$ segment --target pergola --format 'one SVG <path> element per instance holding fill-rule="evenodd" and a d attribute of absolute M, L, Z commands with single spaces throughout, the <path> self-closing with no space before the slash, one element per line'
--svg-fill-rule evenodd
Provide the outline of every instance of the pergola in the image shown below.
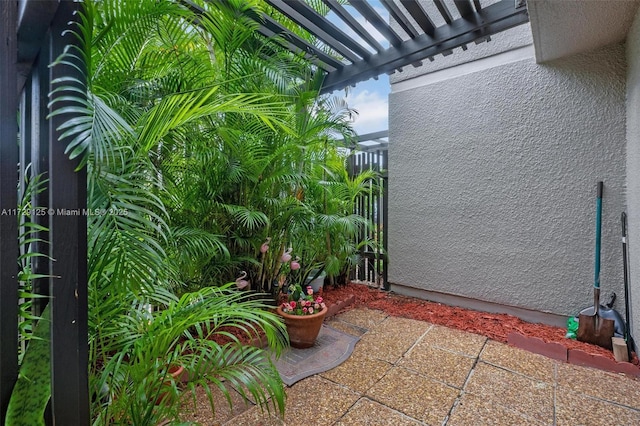
<path fill-rule="evenodd" d="M 79 162 L 69 160 L 60 139 L 59 124 L 70 117 L 49 116 L 51 108 L 47 101 L 54 80 L 62 76 L 73 76 L 82 80 L 82 64 L 47 67 L 67 46 L 76 42 L 68 30 L 82 4 L 70 0 L 0 0 L 0 160 L 0 211 L 8 212 L 0 216 L 0 419 L 4 423 L 8 402 L 18 374 L 18 259 L 20 252 L 18 241 L 20 229 L 16 212 L 20 192 L 24 190 L 27 164 L 31 163 L 32 173 L 46 173 L 49 180 L 47 192 L 39 193 L 33 203 L 49 213 L 38 218 L 39 224 L 48 229 L 48 233 L 38 236 L 49 243 L 48 254 L 52 261 L 40 261 L 32 266 L 35 272 L 49 277 L 36 280 L 36 290 L 49 297 L 52 305 L 51 352 L 52 400 L 47 422 L 68 425 L 85 425 L 90 424 L 87 353 L 87 264 L 86 218 L 82 215 L 61 215 L 54 212 L 86 208 L 86 174 L 84 170 L 76 171 Z M 324 74 L 323 92 L 328 93 L 386 73 L 391 74 L 409 66 L 420 66 L 423 60 L 432 61 L 459 48 L 466 50 L 468 44 L 489 41 L 492 35 L 529 21 L 525 0 L 378 0 L 323 1 L 283 0 L 265 0 L 267 10 L 273 14 L 253 10 L 252 16 L 261 35 L 297 55 L 303 55 L 316 71 Z M 203 8 L 188 0 L 175 0 L 194 10 L 204 13 Z M 313 37 L 302 38 L 287 25 L 297 25 Z M 365 20 L 383 37 L 378 39 L 365 28 Z M 383 18 L 375 6 L 387 10 L 389 18 Z M 229 5 L 231 0 L 205 0 L 210 3 L 219 2 Z M 326 10 L 315 10 L 311 4 L 322 5 Z M 371 139 L 380 139 L 385 135 L 375 135 Z M 286 26 L 282 18 L 290 20 Z"/>
<path fill-rule="evenodd" d="M 529 20 L 525 0 L 430 0 L 426 1 L 410 0 L 351 0 L 347 2 L 336 0 L 322 0 L 322 5 L 331 13 L 323 14 L 311 6 L 312 2 L 297 0 L 264 0 L 275 11 L 290 20 L 315 39 L 316 43 L 310 43 L 264 12 L 256 12 L 250 17 L 259 24 L 258 31 L 264 38 L 272 39 L 293 53 L 302 55 L 321 72 L 325 75 L 322 92 L 327 93 L 385 74 L 391 74 L 409 65 L 417 67 L 425 60 L 434 61 L 437 55 L 450 55 L 455 48 L 467 49 L 467 44 L 489 41 L 492 35 L 525 23 Z M 180 0 L 187 6 L 202 13 L 203 9 L 188 0 Z M 383 40 L 368 31 L 363 25 L 365 21 L 381 35 Z M 378 4 L 387 11 L 389 18 L 384 18 L 374 4 Z M 209 2 L 220 1 L 228 4 L 229 0 L 205 0 Z"/>

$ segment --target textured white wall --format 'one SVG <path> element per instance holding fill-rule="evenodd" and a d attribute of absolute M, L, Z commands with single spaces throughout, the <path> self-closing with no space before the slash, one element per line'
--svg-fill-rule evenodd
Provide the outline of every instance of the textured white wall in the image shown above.
<path fill-rule="evenodd" d="M 390 82 L 395 83 L 436 71 L 450 68 L 460 64 L 466 63 L 480 59 L 490 57 L 497 54 L 532 44 L 532 36 L 530 26 L 527 24 L 518 26 L 491 36 L 491 41 L 477 44 L 473 43 L 468 44 L 466 52 L 460 48 L 454 49 L 452 54 L 447 56 L 439 55 L 435 56 L 433 63 L 427 59 L 422 61 L 423 65 L 418 67 L 414 67 L 410 65 L 404 67 L 402 72 L 396 72 L 390 76 Z M 429 1 L 426 3 L 435 9 L 433 1 Z M 434 14 L 436 17 L 439 12 L 435 11 Z"/>
<path fill-rule="evenodd" d="M 527 5 L 532 31 L 535 41 L 537 62 L 544 62 L 579 53 L 590 51 L 616 43 L 623 43 L 625 39 L 639 4 L 639 0 L 583 0 L 577 1 L 559 0 L 527 0 Z"/>
<path fill-rule="evenodd" d="M 573 314 L 592 303 L 596 181 L 605 180 L 601 282 L 604 294 L 611 291 L 623 296 L 619 228 L 619 215 L 624 207 L 625 177 L 625 47 L 616 44 L 605 49 L 539 65 L 533 57 L 399 92 L 390 93 L 389 196 L 389 281 L 396 284 L 469 297 L 485 301 L 565 315 Z"/>
<path fill-rule="evenodd" d="M 629 228 L 629 241 L 631 293 L 632 334 L 640 345 L 640 12 L 636 14 L 634 22 L 629 32 L 627 43 L 627 59 L 628 63 L 627 82 L 627 201 Z"/>

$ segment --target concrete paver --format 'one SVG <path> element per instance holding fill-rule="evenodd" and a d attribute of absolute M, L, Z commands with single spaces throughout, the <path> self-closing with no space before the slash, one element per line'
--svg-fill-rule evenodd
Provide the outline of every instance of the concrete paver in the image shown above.
<path fill-rule="evenodd" d="M 490 340 L 483 336 L 415 320 L 392 317 L 381 311 L 366 309 L 353 309 L 332 319 L 331 326 L 361 337 L 350 359 L 333 369 L 305 379 L 289 387 L 285 418 L 281 419 L 261 413 L 257 407 L 250 408 L 225 423 L 229 425 L 276 425 L 291 426 L 322 425 L 332 426 L 371 425 L 435 425 L 439 426 L 456 425 L 623 425 L 640 424 L 640 381 L 625 376 L 564 363 Z"/>
<path fill-rule="evenodd" d="M 452 352 L 431 346 L 424 342 L 419 342 L 399 361 L 399 365 L 444 383 L 455 388 L 462 389 L 472 368 L 476 362 L 475 358 Z"/>

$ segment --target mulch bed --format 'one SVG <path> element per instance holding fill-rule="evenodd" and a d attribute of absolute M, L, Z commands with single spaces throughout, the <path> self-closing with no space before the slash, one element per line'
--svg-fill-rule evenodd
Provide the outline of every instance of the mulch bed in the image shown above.
<path fill-rule="evenodd" d="M 566 338 L 566 329 L 543 324 L 528 323 L 514 316 L 506 314 L 496 314 L 471 310 L 403 296 L 383 291 L 359 284 L 349 284 L 344 286 L 334 287 L 325 287 L 322 296 L 329 304 L 348 299 L 351 295 L 355 295 L 355 302 L 346 308 L 362 307 L 381 310 L 390 315 L 425 321 L 482 335 L 494 340 L 507 343 L 507 337 L 511 332 L 516 332 L 528 337 L 537 337 L 548 343 L 553 342 L 559 343 L 569 349 L 578 349 L 592 355 L 598 355 L 614 360 L 612 352 L 598 346 Z M 638 358 L 634 356 L 633 364 L 638 365 Z"/>

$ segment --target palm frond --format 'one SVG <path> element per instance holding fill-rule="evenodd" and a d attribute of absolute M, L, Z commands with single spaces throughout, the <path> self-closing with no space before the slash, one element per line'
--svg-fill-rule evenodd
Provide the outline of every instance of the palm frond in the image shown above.
<path fill-rule="evenodd" d="M 109 410 L 117 421 L 128 423 L 148 418 L 156 420 L 169 414 L 177 415 L 171 404 L 156 405 L 160 392 L 168 392 L 171 398 L 179 398 L 180 390 L 175 386 L 166 387 L 161 384 L 167 380 L 167 369 L 172 365 L 179 365 L 185 368 L 190 379 L 188 386 L 192 389 L 199 384 L 214 383 L 226 392 L 232 387 L 240 391 L 245 398 L 252 398 L 267 408 L 270 403 L 281 413 L 284 408 L 284 389 L 278 373 L 262 348 L 244 346 L 236 335 L 226 330 L 234 329 L 250 338 L 258 337 L 264 334 L 269 346 L 278 353 L 287 343 L 284 326 L 278 316 L 268 311 L 263 301 L 248 298 L 242 293 L 233 291 L 230 284 L 217 288 L 212 287 L 184 295 L 159 311 L 149 312 L 143 304 L 132 305 L 130 309 L 121 309 L 121 315 L 102 325 L 103 335 L 109 337 L 109 341 L 120 345 L 117 355 L 107 359 L 100 375 L 92 385 L 96 390 L 106 386 L 111 394 Z M 221 344 L 212 339 L 214 335 L 225 336 L 230 342 Z M 111 345 L 110 350 L 115 351 L 116 347 Z"/>

